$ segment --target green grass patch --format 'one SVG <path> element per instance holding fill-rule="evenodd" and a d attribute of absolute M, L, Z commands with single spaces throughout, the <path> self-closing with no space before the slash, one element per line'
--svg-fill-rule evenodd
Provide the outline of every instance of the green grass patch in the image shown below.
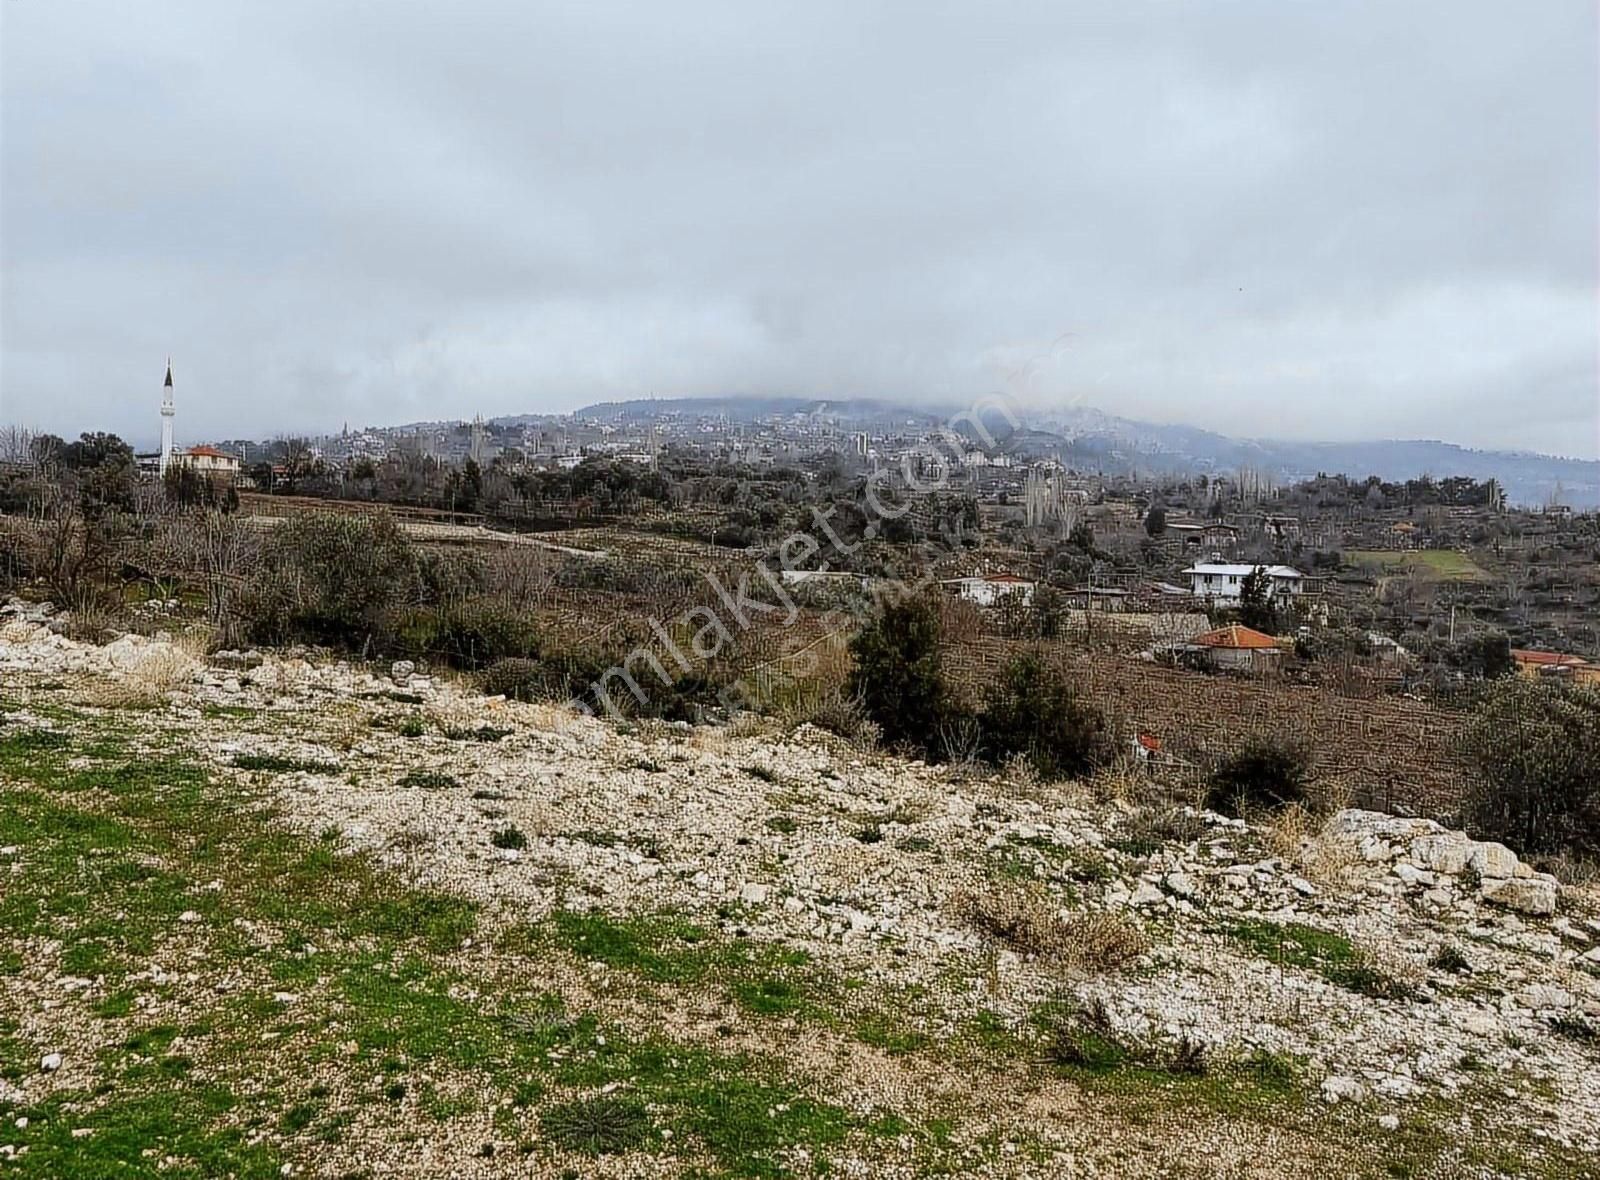
<path fill-rule="evenodd" d="M 0 895 L 0 934 L 53 936 L 90 966 L 96 956 L 135 962 L 165 935 L 207 941 L 206 959 L 244 982 L 185 1016 L 190 1023 L 131 1028 L 101 1061 L 98 1085 L 19 1110 L 34 1121 L 6 1137 L 29 1150 L 10 1169 L 23 1176 L 276 1176 L 293 1142 L 337 1143 L 363 1102 L 415 1101 L 426 1115 L 450 1124 L 479 1106 L 484 1086 L 518 1103 L 544 1102 L 541 1124 L 553 1144 L 579 1154 L 623 1148 L 680 1156 L 732 1176 L 784 1177 L 798 1148 L 823 1165 L 828 1151 L 868 1121 L 820 1100 L 777 1059 L 717 1052 L 567 1013 L 552 996 L 527 1001 L 443 965 L 437 954 L 455 948 L 476 923 L 471 904 L 405 887 L 364 857 L 343 854 L 334 831 L 312 841 L 274 826 L 249 794 L 215 788 L 197 767 L 145 759 L 107 737 L 86 766 L 79 749 L 14 746 L 0 766 L 11 780 L 0 813 L 0 840 L 24 846 L 23 869 Z M 756 981 L 750 1004 L 788 1012 L 799 993 L 759 982 L 806 962 L 792 951 L 725 942 L 679 919 L 633 924 L 566 913 L 550 930 L 589 956 L 666 980 L 707 979 L 726 971 Z M 352 1075 L 367 1078 L 353 1106 L 297 1086 L 315 1061 L 344 1061 L 348 1042 Z M 31 1071 L 39 1053 L 0 1025 L 0 1069 L 17 1078 Z M 130 1021 L 138 1010 L 133 988 L 120 986 L 95 1006 L 104 1021 Z M 457 1074 L 474 1079 L 467 1106 L 449 1099 L 442 1080 Z M 240 931 L 234 918 L 273 930 L 273 938 L 257 942 Z M 277 989 L 304 994 L 297 1004 L 276 1001 Z M 621 1096 L 598 1107 L 588 1105 L 599 1091 Z M 186 908 L 202 921 L 176 922 Z"/>
<path fill-rule="evenodd" d="M 1415 998 L 1416 992 L 1410 985 L 1389 975 L 1374 965 L 1366 955 L 1341 935 L 1298 923 L 1279 924 L 1261 921 L 1245 921 L 1229 927 L 1228 935 L 1258 956 L 1283 966 L 1308 970 L 1341 987 L 1377 999 L 1407 1000 Z"/>
<path fill-rule="evenodd" d="M 1446 549 L 1429 550 L 1389 551 L 1383 550 L 1346 550 L 1343 555 L 1346 564 L 1358 567 L 1373 567 L 1389 572 L 1405 572 L 1418 571 L 1431 578 L 1447 581 L 1486 581 L 1489 576 L 1469 555 Z"/>

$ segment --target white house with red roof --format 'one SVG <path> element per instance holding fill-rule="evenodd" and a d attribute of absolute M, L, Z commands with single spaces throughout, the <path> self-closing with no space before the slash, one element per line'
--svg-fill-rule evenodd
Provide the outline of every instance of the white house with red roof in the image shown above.
<path fill-rule="evenodd" d="M 173 452 L 171 462 L 179 467 L 189 469 L 206 476 L 233 477 L 238 475 L 242 465 L 239 457 L 208 445 L 201 445 Z"/>

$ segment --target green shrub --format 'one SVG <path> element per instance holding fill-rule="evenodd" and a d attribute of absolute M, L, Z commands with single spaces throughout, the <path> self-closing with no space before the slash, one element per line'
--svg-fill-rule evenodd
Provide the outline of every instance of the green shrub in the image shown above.
<path fill-rule="evenodd" d="M 540 643 L 538 632 L 532 619 L 496 600 L 475 599 L 442 609 L 443 625 L 433 654 L 457 667 L 478 670 L 504 658 L 526 658 L 538 655 Z"/>
<path fill-rule="evenodd" d="M 1078 699 L 1059 672 L 1031 653 L 1013 661 L 986 697 L 981 716 L 981 739 L 985 754 L 997 763 L 1021 753 L 1044 778 L 1078 777 L 1109 761 L 1114 749 L 1106 719 L 1100 711 Z"/>
<path fill-rule="evenodd" d="M 528 840 L 525 834 L 518 828 L 514 826 L 509 826 L 494 832 L 491 836 L 491 844 L 496 848 L 512 850 L 522 850 L 527 848 Z"/>
<path fill-rule="evenodd" d="M 1525 854 L 1571 853 L 1580 856 L 1600 856 L 1600 690 L 1508 678 L 1489 687 L 1461 738 L 1465 757 L 1478 773 L 1467 789 L 1463 810 L 1465 825 L 1476 835 L 1502 841 Z"/>
<path fill-rule="evenodd" d="M 309 642 L 369 652 L 387 637 L 385 615 L 398 605 L 418 601 L 421 589 L 417 556 L 401 528 L 387 515 L 312 514 L 288 519 L 271 533 L 265 548 L 261 573 L 241 596 L 240 607 L 251 639 L 261 643 Z"/>
<path fill-rule="evenodd" d="M 851 641 L 850 647 L 854 662 L 847 691 L 859 700 L 887 743 L 907 745 L 928 752 L 947 719 L 949 704 L 939 648 L 940 622 L 937 604 L 927 597 L 889 606 Z"/>
<path fill-rule="evenodd" d="M 1302 747 L 1275 739 L 1255 738 L 1215 767 L 1208 783 L 1205 804 L 1210 809 L 1235 817 L 1250 813 L 1279 811 L 1293 804 L 1307 804 L 1309 756 Z"/>
<path fill-rule="evenodd" d="M 654 1132 L 648 1110 L 642 1100 L 635 1096 L 614 1093 L 599 1095 L 550 1107 L 540 1115 L 541 1127 L 552 1142 L 564 1150 L 587 1155 L 614 1154 L 637 1150 L 653 1142 Z"/>
<path fill-rule="evenodd" d="M 1446 658 L 1450 666 L 1460 670 L 1470 677 L 1489 680 L 1510 676 L 1515 672 L 1516 665 L 1512 656 L 1509 636 L 1499 632 L 1486 632 L 1461 641 L 1447 651 Z"/>

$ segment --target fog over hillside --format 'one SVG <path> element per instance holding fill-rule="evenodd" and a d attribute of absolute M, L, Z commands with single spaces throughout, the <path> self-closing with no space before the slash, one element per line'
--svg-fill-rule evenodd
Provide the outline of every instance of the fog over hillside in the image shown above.
<path fill-rule="evenodd" d="M 1578 509 L 1600 507 L 1600 461 L 1507 450 L 1480 450 L 1432 439 L 1309 442 L 1260 438 L 1236 438 L 1193 426 L 1134 421 L 1083 406 L 1054 411 L 1015 410 L 1016 428 L 991 407 L 985 421 L 1000 450 L 1023 457 L 1056 458 L 1077 469 L 1115 474 L 1171 474 L 1227 472 L 1246 466 L 1286 483 L 1324 473 L 1391 480 L 1458 475 L 1499 479 L 1512 503 L 1541 505 L 1554 499 Z M 830 401 L 815 399 L 731 396 L 681 399 L 659 398 L 590 404 L 575 412 L 580 418 L 632 420 L 723 415 L 735 421 L 779 414 L 822 415 L 862 429 L 928 426 L 963 415 L 958 404 L 923 406 L 870 398 Z"/>

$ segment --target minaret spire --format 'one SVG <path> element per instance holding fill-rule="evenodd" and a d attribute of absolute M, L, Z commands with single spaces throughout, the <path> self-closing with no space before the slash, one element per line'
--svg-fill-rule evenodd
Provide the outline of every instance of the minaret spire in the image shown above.
<path fill-rule="evenodd" d="M 160 475 L 165 476 L 171 463 L 173 447 L 173 420 L 175 413 L 173 398 L 173 380 L 170 355 L 167 361 L 167 365 L 163 391 L 163 399 L 160 412 L 162 417 L 162 438 L 159 468 Z"/>

